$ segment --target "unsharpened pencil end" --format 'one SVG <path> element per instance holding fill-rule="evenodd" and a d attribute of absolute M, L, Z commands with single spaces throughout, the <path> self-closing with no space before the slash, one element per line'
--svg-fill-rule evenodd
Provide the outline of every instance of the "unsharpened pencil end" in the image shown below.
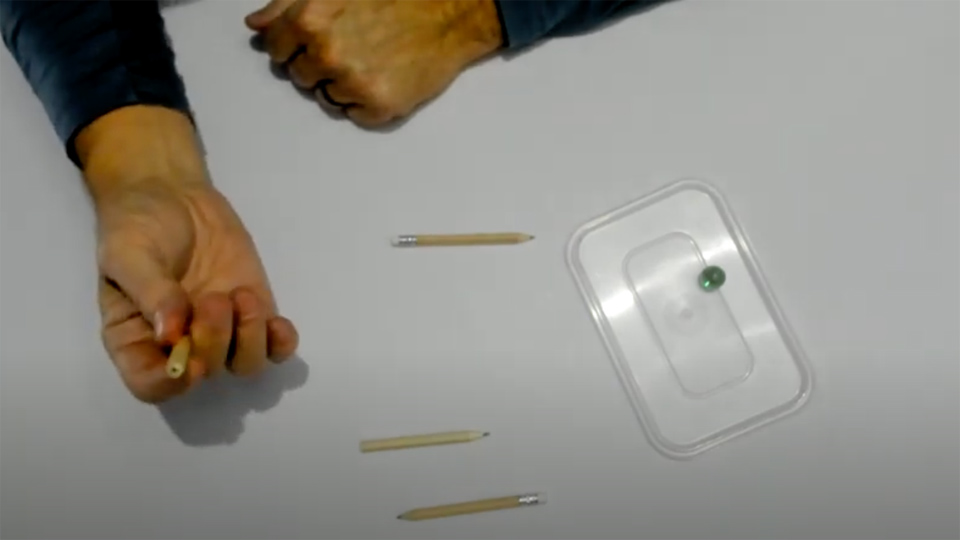
<path fill-rule="evenodd" d="M 172 349 L 164 370 L 169 378 L 176 379 L 182 376 L 187 370 L 191 346 L 191 342 L 189 336 L 183 336 Z"/>
<path fill-rule="evenodd" d="M 184 374 L 185 370 L 182 366 L 176 365 L 166 366 L 166 372 L 168 376 L 173 379 L 177 379 Z"/>

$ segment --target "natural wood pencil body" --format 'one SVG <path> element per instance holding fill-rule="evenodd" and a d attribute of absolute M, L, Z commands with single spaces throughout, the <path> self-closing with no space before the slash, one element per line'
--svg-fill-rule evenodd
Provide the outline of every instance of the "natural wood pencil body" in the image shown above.
<path fill-rule="evenodd" d="M 509 496 L 465 502 L 411 510 L 398 516 L 398 520 L 415 521 L 440 518 L 460 515 L 515 508 L 538 504 L 543 500 L 537 495 Z"/>
<path fill-rule="evenodd" d="M 362 441 L 360 445 L 361 452 L 371 452 L 440 445 L 471 442 L 486 437 L 487 433 L 476 431 L 458 431 L 418 435 L 381 439 Z"/>
<path fill-rule="evenodd" d="M 176 344 L 173 348 L 166 364 L 165 369 L 168 376 L 175 379 L 180 377 L 186 372 L 191 346 L 191 341 L 189 336 L 183 336 Z"/>
<path fill-rule="evenodd" d="M 411 246 L 459 246 L 516 244 L 525 242 L 535 238 L 531 235 L 522 233 L 478 233 L 476 234 L 462 234 L 440 235 L 433 234 L 425 235 L 412 235 L 400 237 L 396 245 Z"/>

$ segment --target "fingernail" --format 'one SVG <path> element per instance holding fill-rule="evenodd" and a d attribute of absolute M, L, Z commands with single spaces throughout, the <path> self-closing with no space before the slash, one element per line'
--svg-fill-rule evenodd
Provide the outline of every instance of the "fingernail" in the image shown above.
<path fill-rule="evenodd" d="M 155 336 L 157 340 L 161 340 L 164 334 L 163 318 L 158 312 L 154 317 Z"/>

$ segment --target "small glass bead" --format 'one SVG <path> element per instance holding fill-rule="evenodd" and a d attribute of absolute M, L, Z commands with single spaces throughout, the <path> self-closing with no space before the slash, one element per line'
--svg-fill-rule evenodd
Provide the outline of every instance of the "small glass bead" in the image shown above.
<path fill-rule="evenodd" d="M 724 270 L 722 268 L 715 266 L 708 266 L 698 275 L 698 280 L 700 287 L 706 291 L 713 291 L 721 287 L 724 283 L 726 278 Z"/>

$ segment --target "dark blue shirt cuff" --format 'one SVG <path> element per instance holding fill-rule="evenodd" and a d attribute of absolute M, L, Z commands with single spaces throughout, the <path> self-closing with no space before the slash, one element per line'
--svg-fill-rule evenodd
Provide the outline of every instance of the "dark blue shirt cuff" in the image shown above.
<path fill-rule="evenodd" d="M 157 1 L 93 0 L 0 0 L 0 27 L 4 42 L 18 63 L 34 92 L 39 97 L 60 139 L 64 142 L 69 158 L 79 165 L 72 143 L 79 131 L 104 114 L 126 105 L 143 104 L 165 106 L 191 115 L 183 83 L 175 68 L 174 55 L 169 45 Z"/>
<path fill-rule="evenodd" d="M 666 0 L 495 0 L 499 15 L 506 49 L 520 49 L 542 38 L 573 34 L 589 30 L 633 9 L 660 3 Z"/>

